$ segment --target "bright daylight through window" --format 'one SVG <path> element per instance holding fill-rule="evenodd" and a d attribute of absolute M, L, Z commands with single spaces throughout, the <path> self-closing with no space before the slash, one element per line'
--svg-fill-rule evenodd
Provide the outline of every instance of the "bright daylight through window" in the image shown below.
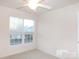
<path fill-rule="evenodd" d="M 34 20 L 30 20 L 16 17 L 10 17 L 10 45 L 16 45 L 28 43 L 32 43 L 33 39 L 33 35 L 35 27 L 34 29 Z"/>

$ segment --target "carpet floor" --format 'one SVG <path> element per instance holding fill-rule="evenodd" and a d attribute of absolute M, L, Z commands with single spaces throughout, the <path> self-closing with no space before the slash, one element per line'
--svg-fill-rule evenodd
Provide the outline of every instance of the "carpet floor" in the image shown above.
<path fill-rule="evenodd" d="M 59 59 L 54 56 L 52 56 L 43 52 L 39 50 L 36 49 L 31 51 L 21 53 L 19 54 L 14 55 L 3 58 L 0 59 Z"/>

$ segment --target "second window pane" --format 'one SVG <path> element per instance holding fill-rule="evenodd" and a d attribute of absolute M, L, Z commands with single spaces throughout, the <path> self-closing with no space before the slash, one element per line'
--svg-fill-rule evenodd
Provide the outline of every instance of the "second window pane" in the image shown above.
<path fill-rule="evenodd" d="M 25 34 L 24 37 L 24 43 L 27 43 L 32 42 L 33 38 L 32 34 Z"/>

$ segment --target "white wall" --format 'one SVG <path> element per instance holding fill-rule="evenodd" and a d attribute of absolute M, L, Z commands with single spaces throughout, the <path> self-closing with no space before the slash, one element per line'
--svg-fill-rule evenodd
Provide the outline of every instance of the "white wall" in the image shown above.
<path fill-rule="evenodd" d="M 77 40 L 76 35 L 77 37 L 76 33 L 77 27 L 76 29 L 77 14 L 79 11 L 79 4 L 75 4 L 75 5 L 68 6 L 60 9 L 50 11 L 44 14 L 39 16 L 39 20 L 38 23 L 39 21 L 38 26 L 38 38 L 37 43 L 38 41 L 37 45 L 38 43 L 38 49 L 42 50 L 43 51 L 52 55 L 54 55 L 60 58 L 75 59 L 73 58 L 78 59 L 76 58 L 77 54 L 77 51 L 76 53 L 77 49 Z M 60 54 L 57 54 L 57 50 L 58 52 Z M 60 50 L 62 51 L 59 51 Z"/>
<path fill-rule="evenodd" d="M 29 44 L 21 45 L 23 46 L 11 47 L 10 45 L 9 32 L 9 17 L 12 16 L 20 17 L 28 19 L 32 19 L 35 20 L 35 15 L 29 14 L 25 12 L 19 11 L 18 10 L 5 7 L 0 6 L 0 57 L 3 57 L 17 53 L 18 53 L 30 50 L 35 48 L 35 38 L 33 42 L 34 43 Z"/>

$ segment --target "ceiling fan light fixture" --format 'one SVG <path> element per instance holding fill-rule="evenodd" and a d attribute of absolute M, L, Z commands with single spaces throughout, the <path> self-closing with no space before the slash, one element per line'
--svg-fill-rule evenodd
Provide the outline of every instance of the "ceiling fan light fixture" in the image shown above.
<path fill-rule="evenodd" d="M 38 5 L 38 4 L 40 0 L 29 0 L 28 5 L 30 9 L 35 10 L 37 9 Z"/>
<path fill-rule="evenodd" d="M 43 0 L 23 0 L 24 4 L 23 7 L 29 7 L 29 9 L 37 11 L 35 10 L 39 7 L 40 7 L 48 9 L 51 9 L 51 7 L 47 5 L 42 4 L 41 2 L 45 1 Z"/>
<path fill-rule="evenodd" d="M 35 10 L 37 10 L 35 9 L 39 6 L 38 5 L 33 3 L 34 4 L 30 3 L 28 5 L 30 9 Z"/>

